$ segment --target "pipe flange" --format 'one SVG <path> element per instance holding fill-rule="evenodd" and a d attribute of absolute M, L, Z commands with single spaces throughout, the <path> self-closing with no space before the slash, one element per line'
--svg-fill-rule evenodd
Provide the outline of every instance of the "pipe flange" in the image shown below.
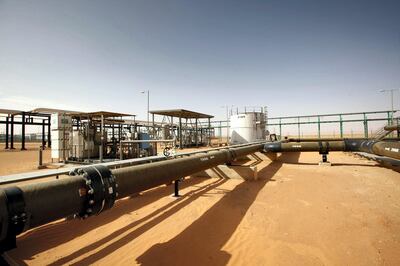
<path fill-rule="evenodd" d="M 23 232 L 24 230 L 27 219 L 27 215 L 25 209 L 25 201 L 23 195 L 23 193 L 21 189 L 17 187 L 8 187 L 4 189 L 4 193 L 6 197 L 6 202 L 8 215 L 8 219 L 7 232 L 5 238 L 1 241 L 0 246 L 0 252 L 6 251 L 12 249 L 16 247 L 16 236 Z"/>
<path fill-rule="evenodd" d="M 92 215 L 98 215 L 103 211 L 109 209 L 113 206 L 116 199 L 118 195 L 117 190 L 118 185 L 117 185 L 115 176 L 111 172 L 108 167 L 101 165 L 96 166 L 92 166 L 79 169 L 77 173 L 81 174 L 86 181 L 86 191 L 85 196 L 86 198 L 84 203 L 83 210 L 77 215 L 82 218 L 86 218 Z"/>

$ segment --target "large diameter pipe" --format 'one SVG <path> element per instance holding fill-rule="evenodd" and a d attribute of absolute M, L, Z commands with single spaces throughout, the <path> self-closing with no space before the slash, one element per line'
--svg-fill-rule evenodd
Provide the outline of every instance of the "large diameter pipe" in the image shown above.
<path fill-rule="evenodd" d="M 32 228 L 59 219 L 63 218 L 81 211 L 84 198 L 79 195 L 78 190 L 85 187 L 85 179 L 80 176 L 72 176 L 69 178 L 61 179 L 38 183 L 36 184 L 29 184 L 17 186 L 23 193 L 26 212 L 30 214 L 26 223 L 26 229 Z M 4 188 L 0 188 L 0 216 L 2 217 L 7 211 L 7 198 L 4 192 Z"/>
<path fill-rule="evenodd" d="M 384 130 L 391 132 L 391 131 L 400 130 L 400 125 L 396 124 L 392 125 L 388 125 L 384 127 Z"/>
<path fill-rule="evenodd" d="M 205 155 L 196 155 L 180 159 L 176 159 L 153 163 L 150 165 L 143 165 L 127 167 L 113 170 L 113 174 L 115 175 L 119 187 L 118 192 L 120 197 L 125 197 L 138 192 L 146 190 L 150 188 L 169 183 L 173 181 L 205 169 L 221 164 L 229 162 L 233 159 L 231 152 L 228 150 L 224 150 L 217 152 L 211 152 Z"/>
<path fill-rule="evenodd" d="M 360 144 L 359 151 L 388 157 L 396 159 L 400 159 L 400 142 L 396 141 L 365 141 L 361 143 Z"/>
<path fill-rule="evenodd" d="M 288 138 L 290 139 L 285 139 L 281 141 L 286 143 L 289 142 L 318 142 L 323 141 L 321 142 L 332 141 L 337 141 L 356 140 L 361 140 L 359 141 L 365 140 L 365 141 L 369 140 L 373 140 L 374 139 L 362 138 L 302 138 Z M 383 140 L 388 141 L 399 141 L 400 139 L 398 138 L 386 138 Z"/>
<path fill-rule="evenodd" d="M 304 152 L 321 151 L 325 150 L 330 151 L 342 151 L 345 149 L 345 145 L 343 141 L 331 141 L 329 142 L 302 142 L 298 143 L 294 142 L 289 143 L 275 142 L 265 144 L 265 151 L 268 152 Z"/>
<path fill-rule="evenodd" d="M 23 231 L 75 214 L 88 213 L 87 204 L 89 195 L 103 195 L 108 196 L 104 191 L 110 192 L 116 199 L 128 196 L 160 185 L 169 183 L 189 175 L 221 164 L 228 163 L 239 157 L 259 151 L 264 148 L 264 144 L 260 143 L 236 148 L 228 148 L 203 154 L 194 155 L 187 157 L 117 169 L 111 171 L 110 175 L 118 186 L 112 186 L 104 187 L 108 179 L 102 178 L 103 187 L 97 187 L 100 194 L 88 188 L 89 184 L 94 189 L 99 183 L 93 185 L 87 177 L 87 172 L 68 178 L 55 180 L 36 184 L 29 184 L 11 187 L 14 191 L 14 197 L 8 188 L 0 188 L 0 252 L 14 247 L 6 245 L 9 238 L 17 235 Z M 94 172 L 101 173 L 99 166 L 94 166 Z M 19 230 L 15 229 L 14 223 L 24 227 Z M 104 202 L 103 197 L 103 205 L 97 214 L 103 210 Z M 116 188 L 117 193 L 111 191 Z M 18 193 L 16 198 L 15 189 Z"/>
<path fill-rule="evenodd" d="M 382 156 L 385 156 L 396 159 L 400 159 L 400 142 L 396 141 L 381 141 L 369 140 L 351 139 L 347 139 L 343 141 L 335 141 L 303 142 L 291 142 L 287 143 L 277 142 L 273 142 L 265 144 L 264 151 L 267 152 L 313 152 L 318 151 L 323 154 L 326 154 L 331 151 L 351 151 L 364 152 Z"/>

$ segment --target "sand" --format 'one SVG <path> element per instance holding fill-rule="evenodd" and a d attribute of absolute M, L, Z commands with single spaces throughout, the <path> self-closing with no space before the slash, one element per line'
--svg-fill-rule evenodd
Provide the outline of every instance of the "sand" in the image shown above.
<path fill-rule="evenodd" d="M 21 148 L 19 143 L 15 144 L 15 150 L 4 149 L 4 143 L 0 143 L 0 175 L 6 175 L 19 173 L 24 172 L 29 172 L 38 170 L 39 154 L 38 148 L 39 150 L 40 143 L 26 143 L 26 151 L 21 151 L 20 148 Z M 43 163 L 51 163 L 51 150 L 46 148 L 43 152 Z"/>
<path fill-rule="evenodd" d="M 135 264 L 152 265 L 400 265 L 400 174 L 392 170 L 378 166 L 373 162 L 340 152 L 330 154 L 331 167 L 316 165 L 321 157 L 316 153 L 293 153 L 280 156 L 274 163 L 261 154 L 255 155 L 263 160 L 257 165 L 259 181 L 245 181 L 238 179 L 191 177 L 182 182 L 181 198 L 171 197 L 173 187 L 163 186 L 147 191 L 129 199 L 119 201 L 114 208 L 98 216 L 83 220 L 60 221 L 29 231 L 17 238 L 18 248 L 7 253 L 7 257 L 18 264 L 39 265 L 114 265 L 131 265 Z M 233 170 L 241 173 L 241 166 L 232 166 Z M 215 171 L 223 176 L 223 172 Z"/>

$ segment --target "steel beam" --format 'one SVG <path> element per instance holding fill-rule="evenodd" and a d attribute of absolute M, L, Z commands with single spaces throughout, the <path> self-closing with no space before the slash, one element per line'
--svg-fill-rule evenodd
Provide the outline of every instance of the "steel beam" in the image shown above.
<path fill-rule="evenodd" d="M 25 133 L 26 117 L 25 112 L 22 112 L 22 122 L 21 129 L 22 127 L 21 140 L 21 150 L 26 150 L 25 145 Z"/>
<path fill-rule="evenodd" d="M 15 149 L 14 146 L 14 115 L 11 115 L 11 126 L 10 141 L 10 149 Z"/>
<path fill-rule="evenodd" d="M 48 130 L 47 135 L 48 133 L 47 142 L 47 147 L 50 148 L 51 148 L 51 121 L 50 123 L 51 119 L 49 116 L 47 126 L 48 126 Z"/>
<path fill-rule="evenodd" d="M 5 149 L 9 149 L 9 116 L 7 116 L 6 119 L 6 131 L 5 135 L 7 136 L 5 136 L 6 140 L 5 138 L 6 144 Z"/>

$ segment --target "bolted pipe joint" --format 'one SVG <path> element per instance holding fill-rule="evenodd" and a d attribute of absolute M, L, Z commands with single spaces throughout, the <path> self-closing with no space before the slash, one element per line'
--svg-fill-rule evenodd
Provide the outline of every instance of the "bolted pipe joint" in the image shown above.
<path fill-rule="evenodd" d="M 86 187 L 79 189 L 79 195 L 84 198 L 84 205 L 81 212 L 77 214 L 77 216 L 84 219 L 92 215 L 97 215 L 113 206 L 115 201 L 118 196 L 116 178 L 106 166 L 100 165 L 95 166 L 87 167 L 76 170 L 76 172 L 81 175 L 85 180 Z"/>
<path fill-rule="evenodd" d="M 12 249 L 16 247 L 16 236 L 24 231 L 27 220 L 27 214 L 25 208 L 25 202 L 22 190 L 15 186 L 11 187 L 8 187 L 0 190 L 0 253 Z"/>

